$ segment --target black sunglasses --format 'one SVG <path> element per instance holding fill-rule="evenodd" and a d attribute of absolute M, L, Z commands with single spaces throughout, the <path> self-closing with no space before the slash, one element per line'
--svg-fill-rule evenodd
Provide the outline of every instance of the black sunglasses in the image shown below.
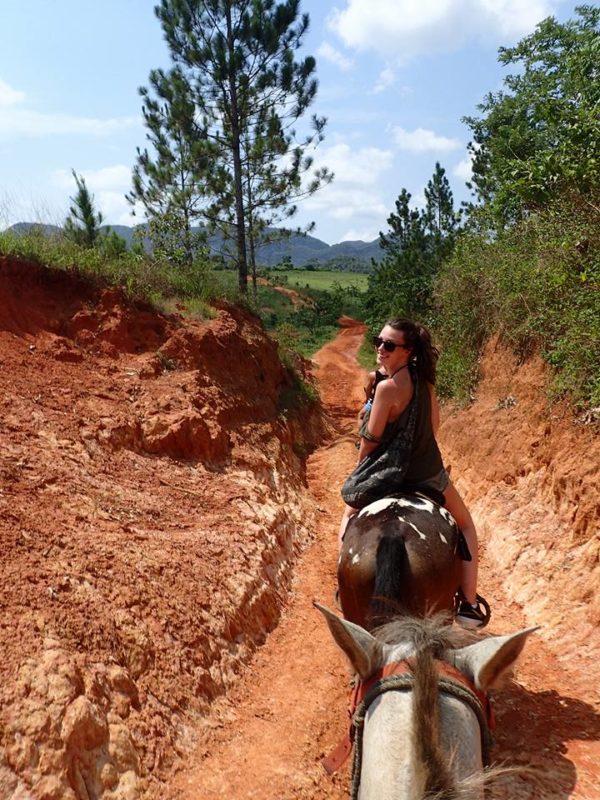
<path fill-rule="evenodd" d="M 388 352 L 393 352 L 397 348 L 406 349 L 406 345 L 396 343 L 389 340 L 385 340 L 377 336 L 373 336 L 372 341 L 373 345 L 377 348 L 383 346 L 384 350 Z"/>

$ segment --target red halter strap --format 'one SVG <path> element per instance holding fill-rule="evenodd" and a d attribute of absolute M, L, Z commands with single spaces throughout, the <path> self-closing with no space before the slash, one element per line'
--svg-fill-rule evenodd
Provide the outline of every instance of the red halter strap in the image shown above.
<path fill-rule="evenodd" d="M 354 717 L 355 712 L 369 692 L 376 684 L 388 677 L 414 673 L 409 659 L 387 663 L 365 681 L 357 680 L 351 693 L 348 710 L 349 720 L 347 731 L 342 739 L 330 754 L 322 760 L 323 765 L 329 776 L 337 771 L 345 762 L 351 753 L 355 734 Z M 463 686 L 476 697 L 484 712 L 489 729 L 495 728 L 495 720 L 488 695 L 477 689 L 473 683 L 457 669 L 444 661 L 435 661 L 439 675 L 449 679 Z"/>
<path fill-rule="evenodd" d="M 406 660 L 386 664 L 365 681 L 357 679 L 351 693 L 348 708 L 348 727 L 344 736 L 332 752 L 322 760 L 326 772 L 330 775 L 337 771 L 346 761 L 352 750 L 355 729 L 353 719 L 356 710 L 371 688 L 385 677 L 403 674 L 412 672 L 410 665 Z"/>

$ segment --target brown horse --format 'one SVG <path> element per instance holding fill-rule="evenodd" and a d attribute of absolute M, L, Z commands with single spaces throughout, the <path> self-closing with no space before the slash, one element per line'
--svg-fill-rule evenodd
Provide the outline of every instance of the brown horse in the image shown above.
<path fill-rule="evenodd" d="M 383 622 L 391 614 L 403 613 L 418 616 L 442 611 L 451 612 L 460 582 L 461 566 L 459 551 L 459 532 L 452 516 L 441 506 L 419 494 L 383 498 L 365 507 L 349 521 L 339 557 L 337 573 L 341 608 L 346 619 L 368 629 Z"/>

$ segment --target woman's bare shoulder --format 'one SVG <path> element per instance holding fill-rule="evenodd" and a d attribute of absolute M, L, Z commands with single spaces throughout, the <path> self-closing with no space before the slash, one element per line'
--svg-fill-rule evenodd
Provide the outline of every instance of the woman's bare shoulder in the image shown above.
<path fill-rule="evenodd" d="M 410 380 L 397 382 L 391 379 L 380 382 L 376 390 L 376 394 L 383 399 L 387 399 L 391 402 L 397 399 L 399 395 L 412 394 L 412 384 Z"/>

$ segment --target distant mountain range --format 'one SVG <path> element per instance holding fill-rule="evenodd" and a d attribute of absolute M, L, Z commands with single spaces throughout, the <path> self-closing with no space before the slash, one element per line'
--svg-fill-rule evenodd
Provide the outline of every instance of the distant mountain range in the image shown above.
<path fill-rule="evenodd" d="M 293 234 L 259 246 L 257 250 L 257 262 L 260 266 L 271 267 L 281 264 L 285 260 L 289 259 L 294 267 L 306 267 L 311 265 L 318 268 L 327 268 L 348 271 L 366 272 L 371 270 L 372 260 L 379 261 L 383 258 L 378 239 L 371 242 L 355 241 L 345 241 L 334 245 L 330 245 L 310 235 Z M 49 225 L 37 225 L 33 223 L 17 223 L 7 230 L 19 234 L 25 234 L 34 227 L 41 228 L 46 235 L 55 235 L 61 232 L 60 227 Z M 103 226 L 113 231 L 123 238 L 130 247 L 133 242 L 136 228 L 122 225 Z M 207 242 L 214 253 L 223 254 L 223 239 L 218 236 L 210 236 Z M 146 247 L 150 248 L 150 243 L 146 240 Z"/>

